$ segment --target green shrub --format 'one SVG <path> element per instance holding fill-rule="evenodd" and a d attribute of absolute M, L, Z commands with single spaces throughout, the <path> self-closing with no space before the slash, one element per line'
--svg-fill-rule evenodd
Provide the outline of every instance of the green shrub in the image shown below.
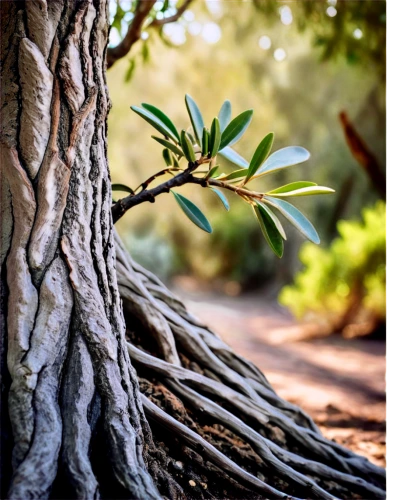
<path fill-rule="evenodd" d="M 288 307 L 295 316 L 299 318 L 323 320 L 330 327 L 331 331 L 344 331 L 349 324 L 363 324 L 362 333 L 368 333 L 385 321 L 386 307 L 385 283 L 386 277 L 385 259 L 386 249 L 386 205 L 380 200 L 374 207 L 363 209 L 362 221 L 338 221 L 339 237 L 334 240 L 329 248 L 325 249 L 305 243 L 300 251 L 300 259 L 305 267 L 295 278 L 293 285 L 284 287 L 279 297 L 280 303 Z"/>

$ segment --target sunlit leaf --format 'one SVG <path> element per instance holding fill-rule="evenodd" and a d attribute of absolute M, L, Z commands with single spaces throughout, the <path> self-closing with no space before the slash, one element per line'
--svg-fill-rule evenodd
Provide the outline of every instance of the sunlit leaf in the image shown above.
<path fill-rule="evenodd" d="M 258 204 L 253 207 L 254 211 L 260 225 L 263 234 L 266 240 L 273 251 L 280 259 L 282 257 L 284 248 L 283 241 L 282 237 L 278 229 L 269 214 L 265 209 L 263 205 Z"/>
<path fill-rule="evenodd" d="M 193 128 L 196 138 L 200 147 L 202 146 L 201 139 L 202 141 L 202 136 L 204 125 L 203 117 L 197 105 L 193 99 L 190 95 L 186 94 L 185 101 L 187 109 Z"/>
<path fill-rule="evenodd" d="M 201 211 L 195 204 L 185 197 L 171 190 L 177 202 L 183 211 L 190 220 L 196 225 L 203 230 L 209 233 L 212 233 L 212 228 L 209 222 L 205 216 Z"/>
<path fill-rule="evenodd" d="M 279 150 L 270 155 L 266 161 L 257 172 L 257 177 L 291 166 L 301 163 L 308 160 L 310 156 L 310 154 L 305 148 L 297 146 L 290 146 Z"/>
<path fill-rule="evenodd" d="M 327 187 L 321 186 L 313 186 L 311 187 L 305 187 L 291 191 L 287 192 L 277 193 L 273 193 L 269 192 L 268 194 L 272 196 L 281 198 L 284 197 L 308 196 L 312 195 L 325 194 L 331 194 L 335 192 L 333 189 Z"/>
<path fill-rule="evenodd" d="M 251 179 L 257 172 L 260 167 L 264 162 L 269 154 L 272 147 L 274 137 L 274 133 L 269 133 L 260 143 L 257 148 L 251 160 L 248 168 L 246 177 L 245 182 Z"/>
<path fill-rule="evenodd" d="M 183 151 L 186 158 L 189 162 L 195 162 L 196 159 L 192 143 L 191 142 L 187 136 L 186 132 L 182 129 L 181 136 L 181 146 Z"/>
<path fill-rule="evenodd" d="M 169 117 L 159 109 L 154 106 L 150 104 L 144 103 L 142 103 L 142 107 L 149 111 L 150 112 L 158 118 L 174 135 L 177 141 L 179 142 L 180 137 L 178 132 L 175 126 Z"/>
<path fill-rule="evenodd" d="M 202 141 L 202 154 L 203 156 L 207 156 L 209 152 L 209 139 L 210 135 L 206 127 L 203 128 Z"/>
<path fill-rule="evenodd" d="M 257 201 L 257 204 L 262 205 L 263 209 L 267 211 L 268 215 L 270 216 L 278 230 L 284 240 L 286 240 L 287 239 L 286 234 L 282 225 L 280 221 L 274 212 L 268 206 Z"/>
<path fill-rule="evenodd" d="M 163 158 L 167 166 L 171 166 L 173 164 L 171 155 L 170 150 L 169 150 L 165 148 L 162 152 Z"/>
<path fill-rule="evenodd" d="M 212 158 L 216 156 L 217 155 L 221 139 L 220 124 L 218 118 L 214 118 L 214 119 L 211 126 L 210 135 L 210 157 Z"/>
<path fill-rule="evenodd" d="M 296 181 L 280 187 L 270 191 L 266 194 L 284 193 L 298 189 L 300 189 L 306 187 L 317 186 L 317 184 L 313 182 L 305 181 Z"/>
<path fill-rule="evenodd" d="M 230 208 L 229 203 L 225 195 L 219 190 L 213 187 L 209 188 L 218 195 L 217 196 L 220 198 L 220 199 L 224 207 L 228 212 Z"/>
<path fill-rule="evenodd" d="M 238 153 L 228 146 L 228 147 L 223 148 L 225 149 L 218 151 L 220 152 L 218 153 L 231 162 L 240 167 L 243 168 L 247 169 L 250 163 L 246 160 L 240 155 Z"/>
<path fill-rule="evenodd" d="M 134 194 L 134 191 L 129 187 L 123 184 L 115 183 L 114 182 L 111 186 L 111 189 L 114 191 L 121 191 L 128 192 L 132 194 Z"/>
<path fill-rule="evenodd" d="M 165 147 L 169 149 L 175 154 L 179 156 L 184 156 L 183 151 L 178 147 L 174 144 L 170 142 L 167 140 L 160 138 L 156 136 L 151 136 L 152 138 Z"/>
<path fill-rule="evenodd" d="M 269 204 L 276 209 L 283 215 L 307 238 L 314 243 L 319 244 L 320 240 L 318 235 L 314 227 L 311 223 L 299 210 L 289 203 L 283 200 L 277 199 L 269 196 L 265 196 L 264 201 Z"/>
<path fill-rule="evenodd" d="M 242 137 L 249 125 L 251 121 L 253 113 L 253 110 L 247 110 L 242 113 L 233 119 L 225 129 L 222 135 L 221 139 L 220 150 L 222 150 L 226 147 L 235 143 Z"/>
<path fill-rule="evenodd" d="M 223 132 L 231 120 L 231 112 L 232 114 L 231 108 L 231 104 L 229 100 L 225 100 L 219 112 L 218 117 L 220 124 L 221 133 Z"/>
<path fill-rule="evenodd" d="M 237 179 L 241 179 L 245 177 L 247 173 L 247 169 L 242 169 L 231 172 L 231 173 L 219 178 L 221 180 L 227 181 Z"/>
<path fill-rule="evenodd" d="M 158 118 L 153 114 L 145 109 L 141 108 L 137 106 L 131 106 L 131 109 L 149 123 L 157 130 L 163 135 L 169 137 L 173 140 L 177 140 L 172 131 Z"/>
<path fill-rule="evenodd" d="M 216 165 L 210 169 L 205 178 L 207 179 L 210 178 L 214 177 L 214 176 L 218 170 L 219 169 L 219 165 Z"/>

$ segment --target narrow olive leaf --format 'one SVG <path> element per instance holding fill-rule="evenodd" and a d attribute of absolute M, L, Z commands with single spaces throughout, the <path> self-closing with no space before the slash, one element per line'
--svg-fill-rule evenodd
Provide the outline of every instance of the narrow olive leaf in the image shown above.
<path fill-rule="evenodd" d="M 203 230 L 209 233 L 212 233 L 212 228 L 209 222 L 205 216 L 195 204 L 194 204 L 188 199 L 172 190 L 171 190 L 178 204 L 189 219 L 196 225 Z"/>
<path fill-rule="evenodd" d="M 197 105 L 191 96 L 187 94 L 185 96 L 185 101 L 187 109 L 193 128 L 196 138 L 200 147 L 202 146 L 201 139 L 202 141 L 202 136 L 204 125 L 203 117 Z"/>
<path fill-rule="evenodd" d="M 306 196 L 322 194 L 331 194 L 335 192 L 333 189 L 327 187 L 321 186 L 314 186 L 310 187 L 305 187 L 291 191 L 287 192 L 279 193 L 267 193 L 272 196 L 281 198 L 286 197 Z"/>
<path fill-rule="evenodd" d="M 247 173 L 247 169 L 241 169 L 232 172 L 222 177 L 220 177 L 220 181 L 221 180 L 227 181 L 237 179 L 241 179 L 245 177 Z"/>
<path fill-rule="evenodd" d="M 219 190 L 213 187 L 209 188 L 215 193 L 217 194 L 217 195 L 220 199 L 226 211 L 229 211 L 230 207 L 229 203 L 225 195 Z"/>
<path fill-rule="evenodd" d="M 167 166 L 171 166 L 173 162 L 172 161 L 171 153 L 170 153 L 169 149 L 164 148 L 162 152 L 163 158 Z"/>
<path fill-rule="evenodd" d="M 238 166 L 242 168 L 247 169 L 250 163 L 246 160 L 230 147 L 225 147 L 224 149 L 219 151 L 220 156 L 221 155 L 228 160 Z"/>
<path fill-rule="evenodd" d="M 257 177 L 291 166 L 301 163 L 308 160 L 310 158 L 310 154 L 305 148 L 297 146 L 290 146 L 279 150 L 270 155 L 266 161 L 257 172 Z"/>
<path fill-rule="evenodd" d="M 122 184 L 114 183 L 116 184 L 112 184 L 111 187 L 112 191 L 121 191 L 128 192 L 132 194 L 134 194 L 134 191 L 129 187 L 123 184 Z"/>
<path fill-rule="evenodd" d="M 194 136 L 188 131 L 186 131 L 187 136 L 191 142 L 193 146 L 197 144 L 197 142 Z"/>
<path fill-rule="evenodd" d="M 194 162 L 196 158 L 195 157 L 193 146 L 186 133 L 185 130 L 182 130 L 181 135 L 181 146 L 183 151 L 186 158 L 189 162 Z"/>
<path fill-rule="evenodd" d="M 257 205 L 262 205 L 262 207 L 268 214 L 271 218 L 278 230 L 283 239 L 285 240 L 287 239 L 286 234 L 282 225 L 280 221 L 273 211 L 267 205 L 263 204 L 260 202 L 256 201 Z"/>
<path fill-rule="evenodd" d="M 233 119 L 225 129 L 222 134 L 220 146 L 220 150 L 222 150 L 226 147 L 235 143 L 242 137 L 249 125 L 251 121 L 253 113 L 253 110 L 247 110 L 242 113 Z"/>
<path fill-rule="evenodd" d="M 174 135 L 172 131 L 160 120 L 154 115 L 148 111 L 137 106 L 131 106 L 131 109 L 149 123 L 157 130 L 163 135 L 169 137 L 175 141 L 177 140 Z"/>
<path fill-rule="evenodd" d="M 220 122 L 221 133 L 223 132 L 231 120 L 231 112 L 232 114 L 231 108 L 231 104 L 229 100 L 225 100 L 219 112 L 218 117 L 218 118 Z"/>
<path fill-rule="evenodd" d="M 203 128 L 202 141 L 202 155 L 204 156 L 208 156 L 209 150 L 209 133 L 206 127 Z"/>
<path fill-rule="evenodd" d="M 321 243 L 319 237 L 314 227 L 311 223 L 299 210 L 289 203 L 283 200 L 273 198 L 269 196 L 265 196 L 264 201 L 270 205 L 275 208 L 291 222 L 293 226 L 297 228 L 306 238 L 317 244 Z"/>
<path fill-rule="evenodd" d="M 170 142 L 167 140 L 160 138 L 156 136 L 151 136 L 152 138 L 165 147 L 169 149 L 174 153 L 179 156 L 184 156 L 183 151 L 178 147 L 174 144 Z"/>
<path fill-rule="evenodd" d="M 266 194 L 285 193 L 291 191 L 302 188 L 307 187 L 317 186 L 317 184 L 313 182 L 305 181 L 296 181 L 280 187 L 270 191 Z"/>
<path fill-rule="evenodd" d="M 218 152 L 221 139 L 221 135 L 219 119 L 218 118 L 214 118 L 214 119 L 211 126 L 210 135 L 210 157 L 212 158 L 216 156 Z"/>
<path fill-rule="evenodd" d="M 280 259 L 282 257 L 284 248 L 282 236 L 280 234 L 276 226 L 271 218 L 269 214 L 262 205 L 253 205 L 253 209 L 260 225 L 263 234 L 266 240 L 273 251 Z"/>
<path fill-rule="evenodd" d="M 219 168 L 219 165 L 215 165 L 215 166 L 211 168 L 205 177 L 205 179 L 213 178 Z"/>
<path fill-rule="evenodd" d="M 273 142 L 274 137 L 274 133 L 269 133 L 260 143 L 257 148 L 250 162 L 245 180 L 245 183 L 249 181 L 257 172 L 257 171 L 264 162 L 269 154 L 271 150 Z"/>
<path fill-rule="evenodd" d="M 166 127 L 173 133 L 178 142 L 180 138 L 179 135 L 178 131 L 173 123 L 169 117 L 164 113 L 153 105 L 145 103 L 142 103 L 142 107 L 149 111 L 150 112 L 163 122 Z"/>

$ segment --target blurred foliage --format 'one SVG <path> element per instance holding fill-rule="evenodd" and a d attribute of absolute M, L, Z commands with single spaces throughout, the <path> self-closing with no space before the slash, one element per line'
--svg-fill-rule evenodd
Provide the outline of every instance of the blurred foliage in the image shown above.
<path fill-rule="evenodd" d="M 371 208 L 365 208 L 362 212 L 362 221 L 338 221 L 338 236 L 328 248 L 320 248 L 308 243 L 304 244 L 300 251 L 300 259 L 305 268 L 295 276 L 293 285 L 284 287 L 279 296 L 280 303 L 288 307 L 296 317 L 309 319 L 322 318 L 328 323 L 333 331 L 349 330 L 349 325 L 356 323 L 363 323 L 362 333 L 368 333 L 384 322 L 386 314 L 386 296 L 385 292 L 386 274 L 385 260 L 386 256 L 386 207 L 384 202 L 380 201 Z"/>
<path fill-rule="evenodd" d="M 359 214 L 363 206 L 373 203 L 378 197 L 370 189 L 368 180 L 347 148 L 338 119 L 338 113 L 345 108 L 358 130 L 381 163 L 385 166 L 385 96 L 378 62 L 368 57 L 368 68 L 365 64 L 349 65 L 343 56 L 321 62 L 318 48 L 313 48 L 314 30 L 322 29 L 320 20 L 296 10 L 298 2 L 289 4 L 293 15 L 293 23 L 285 26 L 278 15 L 272 17 L 261 16 L 252 2 L 195 2 L 176 28 L 180 38 L 178 44 L 171 30 L 162 30 L 174 48 L 165 44 L 155 32 L 149 30 L 147 43 L 151 57 L 146 65 L 139 64 L 142 53 L 142 41 L 135 45 L 127 58 L 118 62 L 107 75 L 113 107 L 109 119 L 109 157 L 113 181 L 135 186 L 161 168 L 159 150 L 149 137 L 150 127 L 134 118 L 128 106 L 138 102 L 151 102 L 165 111 L 182 128 L 190 126 L 184 108 L 180 105 L 182 93 L 189 93 L 197 100 L 208 122 L 212 120 L 215 111 L 228 96 L 232 102 L 234 115 L 243 109 L 252 108 L 258 110 L 247 135 L 237 145 L 238 152 L 249 160 L 256 141 L 272 129 L 277 138 L 274 150 L 293 144 L 301 145 L 312 153 L 309 163 L 295 167 L 298 177 L 333 187 L 339 194 L 343 184 L 350 175 L 354 176 L 354 188 L 341 210 L 340 218 L 353 218 Z M 238 280 L 248 287 L 262 284 L 271 279 L 288 282 L 299 267 L 297 253 L 303 239 L 288 227 L 287 234 L 291 242 L 280 262 L 267 250 L 250 209 L 229 196 L 231 207 L 230 218 L 217 211 L 209 216 L 215 232 L 210 237 L 194 228 L 176 211 L 170 198 L 160 196 L 154 205 L 144 204 L 129 212 L 117 225 L 122 237 L 149 240 L 151 233 L 167 247 L 165 269 L 168 274 L 187 273 L 201 279 L 216 279 Z M 326 247 L 334 236 L 330 232 L 337 196 L 319 198 L 312 207 L 302 201 L 298 205 L 314 223 Z M 193 187 L 183 187 L 182 192 L 204 209 L 220 204 L 215 195 Z M 293 173 L 280 172 L 267 188 L 272 189 L 293 179 Z M 128 58 L 136 61 L 134 78 L 124 84 L 124 77 L 132 65 Z M 302 15 L 309 26 L 308 30 L 300 33 L 296 24 Z M 156 243 L 148 245 L 147 262 L 157 253 Z M 282 60 L 277 60 L 274 53 L 282 48 L 287 56 Z M 219 30 L 221 38 L 210 39 L 208 34 Z M 335 19 L 326 16 L 325 30 Z M 270 40 L 270 47 L 262 45 L 261 38 Z M 326 9 L 330 4 L 323 2 L 300 2 L 310 4 L 323 3 Z M 366 33 L 356 43 L 365 43 Z M 340 1 L 336 7 L 338 13 L 343 9 Z M 221 162 L 223 170 L 229 165 Z M 367 2 L 351 2 L 371 5 Z"/>
<path fill-rule="evenodd" d="M 266 22 L 273 23 L 279 18 L 284 23 L 290 21 L 291 14 L 300 32 L 310 31 L 312 35 L 312 43 L 320 49 L 322 61 L 343 57 L 350 64 L 360 64 L 366 67 L 373 67 L 377 69 L 383 80 L 386 70 L 386 2 L 377 0 L 354 1 L 349 0 L 307 1 L 290 2 L 286 6 L 282 1 L 268 0 L 254 0 L 256 7 L 265 14 Z"/>

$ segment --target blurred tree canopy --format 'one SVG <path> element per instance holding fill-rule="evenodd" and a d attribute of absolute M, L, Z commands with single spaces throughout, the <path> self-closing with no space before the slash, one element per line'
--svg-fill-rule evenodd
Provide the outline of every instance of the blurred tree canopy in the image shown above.
<path fill-rule="evenodd" d="M 385 51 L 385 3 L 373 1 L 357 2 L 292 2 L 285 4 L 273 0 L 266 2 L 246 2 L 194 1 L 177 22 L 149 28 L 153 19 L 174 15 L 181 4 L 174 2 L 156 2 L 149 20 L 144 24 L 141 39 L 131 50 L 127 60 L 122 60 L 109 71 L 108 78 L 113 107 L 110 114 L 109 145 L 112 180 L 134 186 L 161 168 L 161 157 L 149 136 L 149 130 L 129 109 L 130 105 L 150 101 L 163 110 L 182 128 L 188 126 L 182 95 L 187 92 L 195 98 L 210 122 L 226 97 L 232 101 L 234 115 L 244 109 L 255 108 L 257 112 L 246 136 L 237 144 L 237 150 L 247 159 L 260 139 L 268 132 L 275 131 L 277 139 L 273 150 L 295 144 L 307 148 L 312 154 L 310 162 L 282 172 L 274 181 L 278 185 L 299 178 L 331 186 L 339 193 L 349 179 L 352 189 L 337 208 L 336 197 L 318 199 L 312 204 L 300 201 L 298 206 L 309 217 L 320 233 L 323 245 L 328 245 L 333 237 L 337 219 L 359 216 L 363 206 L 373 203 L 378 197 L 347 147 L 338 119 L 339 113 L 345 109 L 381 164 L 385 166 L 385 104 L 383 63 Z M 209 215 L 215 232 L 210 236 L 190 226 L 176 209 L 171 199 L 166 196 L 158 198 L 156 204 L 139 206 L 118 223 L 118 227 L 137 259 L 151 268 L 152 262 L 163 263 L 164 277 L 179 273 L 189 273 L 201 279 L 218 279 L 239 281 L 243 287 L 260 285 L 271 279 L 288 282 L 300 266 L 297 253 L 303 239 L 288 229 L 291 244 L 280 263 L 266 248 L 251 212 L 231 198 L 232 214 L 228 219 L 222 212 Z M 128 28 L 136 2 L 120 1 L 111 4 L 114 23 L 110 36 L 111 45 L 117 44 Z M 185 186 L 185 191 L 208 216 L 207 207 L 219 203 L 213 196 Z M 324 44 L 317 44 L 318 37 L 325 40 Z M 351 51 L 357 56 L 347 58 Z"/>

